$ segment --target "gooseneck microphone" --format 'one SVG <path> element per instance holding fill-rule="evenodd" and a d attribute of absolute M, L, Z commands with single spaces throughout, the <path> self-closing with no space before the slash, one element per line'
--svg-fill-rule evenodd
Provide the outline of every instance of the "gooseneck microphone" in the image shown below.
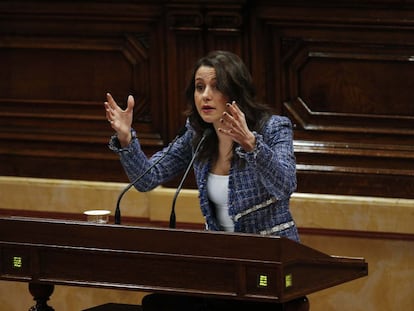
<path fill-rule="evenodd" d="M 176 223 L 175 206 L 178 195 L 182 188 L 184 182 L 190 170 L 201 146 L 206 138 L 207 137 L 212 133 L 212 128 L 208 128 L 204 130 L 202 137 L 198 143 L 195 150 L 191 160 L 187 167 L 187 168 L 176 191 L 173 199 L 171 211 L 169 224 L 169 228 L 174 228 L 176 227 Z"/>
<path fill-rule="evenodd" d="M 187 126 L 183 126 L 180 130 L 177 135 L 171 142 L 168 148 L 162 156 L 149 167 L 140 175 L 129 184 L 123 190 L 118 197 L 115 212 L 115 217 L 114 215 L 115 220 L 115 224 L 121 224 L 121 218 L 120 203 L 122 198 L 129 189 L 133 186 L 141 179 L 156 165 L 169 153 L 172 147 L 178 139 L 184 135 L 187 130 Z"/>

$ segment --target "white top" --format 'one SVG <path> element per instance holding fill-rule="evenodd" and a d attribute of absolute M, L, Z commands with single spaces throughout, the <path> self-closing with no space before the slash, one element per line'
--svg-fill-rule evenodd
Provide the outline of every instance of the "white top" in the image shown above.
<path fill-rule="evenodd" d="M 228 189 L 229 175 L 218 175 L 209 173 L 207 184 L 207 190 L 208 198 L 215 204 L 216 210 L 216 217 L 219 224 L 222 230 L 232 232 L 234 231 L 234 221 L 230 218 L 228 210 Z"/>

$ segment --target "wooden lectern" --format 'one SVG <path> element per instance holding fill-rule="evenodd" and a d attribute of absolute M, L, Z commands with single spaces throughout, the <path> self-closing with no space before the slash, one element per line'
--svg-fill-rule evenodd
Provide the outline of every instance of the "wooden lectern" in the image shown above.
<path fill-rule="evenodd" d="M 363 258 L 347 258 L 330 256 L 294 241 L 280 237 L 233 233 L 155 228 L 91 223 L 48 219 L 13 217 L 2 217 L 0 221 L 0 279 L 14 281 L 29 282 L 29 289 L 39 305 L 31 310 L 54 310 L 45 303 L 53 291 L 53 284 L 135 290 L 227 298 L 285 303 L 323 289 L 368 275 L 368 266 Z"/>

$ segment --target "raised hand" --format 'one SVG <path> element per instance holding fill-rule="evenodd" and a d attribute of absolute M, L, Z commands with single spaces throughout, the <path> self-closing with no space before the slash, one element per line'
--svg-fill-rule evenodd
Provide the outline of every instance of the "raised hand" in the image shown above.
<path fill-rule="evenodd" d="M 131 130 L 133 115 L 134 99 L 132 95 L 129 96 L 127 102 L 127 106 L 125 110 L 121 109 L 118 105 L 113 98 L 110 93 L 106 93 L 107 100 L 104 104 L 106 112 L 106 117 L 112 128 L 116 131 L 118 139 L 122 147 L 127 146 L 131 140 Z"/>
<path fill-rule="evenodd" d="M 223 126 L 217 129 L 225 135 L 232 138 L 232 140 L 239 144 L 244 150 L 248 152 L 253 150 L 256 142 L 254 134 L 250 130 L 247 125 L 244 113 L 240 109 L 234 101 L 230 104 L 229 102 L 227 105 L 227 111 L 223 113 L 223 115 L 220 121 Z"/>

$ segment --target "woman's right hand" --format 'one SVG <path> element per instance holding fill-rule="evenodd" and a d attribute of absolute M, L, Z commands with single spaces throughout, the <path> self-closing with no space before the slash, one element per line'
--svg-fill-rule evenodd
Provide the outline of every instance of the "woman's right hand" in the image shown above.
<path fill-rule="evenodd" d="M 110 122 L 112 128 L 116 131 L 118 139 L 120 143 L 121 147 L 126 147 L 130 143 L 131 139 L 131 130 L 133 115 L 134 99 L 132 95 L 128 95 L 127 107 L 124 111 L 120 108 L 113 98 L 110 93 L 106 93 L 107 100 L 104 104 L 106 111 L 106 115 L 108 122 Z"/>

